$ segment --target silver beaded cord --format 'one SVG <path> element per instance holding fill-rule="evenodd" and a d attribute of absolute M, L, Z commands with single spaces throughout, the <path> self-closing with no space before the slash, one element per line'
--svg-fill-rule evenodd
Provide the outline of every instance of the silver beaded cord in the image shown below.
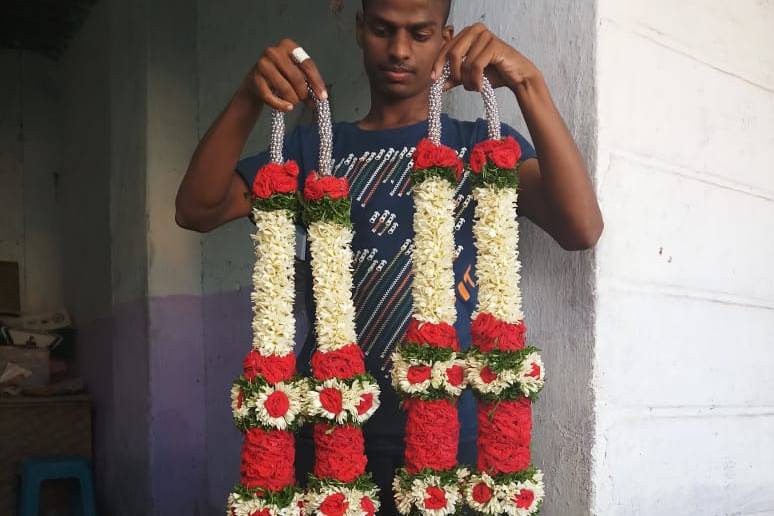
<path fill-rule="evenodd" d="M 332 154 L 333 146 L 332 123 L 331 117 L 330 104 L 328 100 L 318 99 L 309 85 L 307 85 L 309 93 L 316 100 L 316 112 L 320 143 L 319 150 L 319 160 L 318 173 L 321 175 L 332 175 Z"/>
<path fill-rule="evenodd" d="M 492 87 L 490 82 L 485 75 L 483 79 L 482 95 L 486 116 L 488 123 L 488 138 L 491 139 L 497 140 L 501 139 L 501 124 L 498 105 L 494 89 Z"/>
<path fill-rule="evenodd" d="M 443 86 L 450 75 L 450 66 L 448 62 L 444 66 L 441 76 L 433 83 L 430 90 L 428 120 L 428 138 L 434 145 L 440 145 L 441 141 L 441 122 Z"/>
<path fill-rule="evenodd" d="M 271 127 L 270 154 L 270 158 L 273 163 L 283 163 L 283 148 L 285 128 L 284 119 L 284 115 L 281 111 L 274 109 L 276 110 L 272 110 Z"/>

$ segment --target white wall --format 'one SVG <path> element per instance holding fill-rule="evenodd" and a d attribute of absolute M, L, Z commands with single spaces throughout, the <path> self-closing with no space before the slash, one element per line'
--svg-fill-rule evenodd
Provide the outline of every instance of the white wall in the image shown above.
<path fill-rule="evenodd" d="M 708 516 L 726 514 L 774 514 L 774 352 L 774 276 L 771 272 L 774 251 L 774 2 L 749 0 L 629 1 L 599 0 L 598 97 L 599 138 L 598 189 L 607 227 L 598 249 L 598 292 L 594 386 L 596 391 L 595 515 L 675 514 Z"/>

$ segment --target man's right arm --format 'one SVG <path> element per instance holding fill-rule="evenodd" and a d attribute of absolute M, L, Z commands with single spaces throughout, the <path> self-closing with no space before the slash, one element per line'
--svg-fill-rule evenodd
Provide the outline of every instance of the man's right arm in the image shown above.
<path fill-rule="evenodd" d="M 309 58 L 299 65 L 293 62 L 290 52 L 299 45 L 286 38 L 276 46 L 267 48 L 242 82 L 226 108 L 213 123 L 197 146 L 177 193 L 175 220 L 180 227 L 201 232 L 207 232 L 229 221 L 248 215 L 251 207 L 245 196 L 248 190 L 243 181 L 234 170 L 246 142 L 265 104 L 287 113 L 300 101 L 308 100 L 307 80 L 318 97 L 326 98 L 325 86 L 315 64 Z"/>

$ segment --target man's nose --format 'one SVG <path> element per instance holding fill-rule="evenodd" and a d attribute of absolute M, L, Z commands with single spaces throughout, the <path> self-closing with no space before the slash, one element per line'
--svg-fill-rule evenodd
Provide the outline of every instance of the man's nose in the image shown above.
<path fill-rule="evenodd" d="M 404 31 L 397 31 L 390 42 L 389 51 L 390 57 L 392 61 L 402 62 L 410 59 L 411 55 L 411 40 L 408 34 Z"/>

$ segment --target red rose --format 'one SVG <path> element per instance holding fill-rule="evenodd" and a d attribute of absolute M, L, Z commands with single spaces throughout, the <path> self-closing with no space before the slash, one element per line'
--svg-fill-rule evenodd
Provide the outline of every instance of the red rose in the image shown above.
<path fill-rule="evenodd" d="M 356 343 L 352 343 L 334 351 L 326 352 L 316 351 L 313 355 L 311 361 L 312 370 L 315 378 L 322 381 L 332 378 L 347 379 L 365 373 L 365 366 L 362 349 Z"/>
<path fill-rule="evenodd" d="M 502 321 L 498 338 L 498 346 L 501 351 L 516 351 L 524 348 L 525 340 L 526 327 L 523 321 L 517 322 L 519 323 L 511 324 L 503 322 Z"/>
<path fill-rule="evenodd" d="M 373 405 L 374 397 L 372 393 L 366 393 L 361 395 L 360 403 L 357 405 L 357 409 L 358 415 L 362 415 L 369 411 Z"/>
<path fill-rule="evenodd" d="M 487 384 L 491 383 L 497 379 L 498 374 L 491 369 L 487 365 L 480 371 L 480 376 L 483 382 Z"/>
<path fill-rule="evenodd" d="M 375 505 L 371 499 L 371 498 L 367 496 L 363 496 L 360 501 L 360 507 L 363 512 L 368 516 L 374 516 L 376 509 Z"/>
<path fill-rule="evenodd" d="M 518 493 L 513 500 L 518 508 L 528 509 L 531 506 L 534 500 L 535 496 L 533 491 L 528 489 L 520 489 Z"/>
<path fill-rule="evenodd" d="M 271 516 L 271 511 L 267 508 L 265 508 L 258 511 L 254 511 L 249 515 L 252 516 Z"/>
<path fill-rule="evenodd" d="M 319 395 L 320 402 L 323 408 L 334 415 L 338 415 L 342 410 L 342 401 L 343 399 L 341 391 L 335 388 L 323 388 Z"/>
<path fill-rule="evenodd" d="M 325 197 L 326 195 L 332 199 L 346 198 L 349 193 L 349 186 L 346 178 L 340 178 L 332 176 L 321 176 L 312 170 L 308 175 L 304 185 L 304 198 L 309 201 L 316 201 Z"/>
<path fill-rule="evenodd" d="M 272 194 L 271 186 L 270 186 L 268 178 L 265 174 L 261 174 L 259 170 L 255 177 L 253 181 L 252 187 L 252 191 L 254 195 L 262 199 L 268 199 Z"/>
<path fill-rule="evenodd" d="M 428 139 L 424 138 L 417 144 L 413 159 L 414 163 L 413 169 L 418 170 L 432 168 L 434 164 L 435 150 L 436 146 Z"/>
<path fill-rule="evenodd" d="M 517 140 L 511 136 L 508 136 L 504 139 L 503 139 L 501 144 L 506 148 L 510 150 L 514 155 L 517 162 L 521 159 L 522 154 L 522 150 Z"/>
<path fill-rule="evenodd" d="M 526 374 L 526 375 L 534 378 L 540 378 L 541 370 L 540 366 L 536 363 L 532 363 L 531 371 Z"/>
<path fill-rule="evenodd" d="M 342 482 L 352 482 L 365 472 L 366 462 L 365 449 L 363 436 L 361 428 L 348 425 L 339 426 L 324 424 L 315 424 L 313 431 L 313 437 L 315 445 L 315 459 L 314 474 L 319 478 L 328 478 L 338 480 Z"/>
<path fill-rule="evenodd" d="M 289 380 L 295 374 L 296 362 L 296 355 L 292 352 L 284 356 L 276 355 L 272 355 L 264 356 L 255 351 L 250 351 L 245 358 L 243 365 L 245 378 L 252 380 L 257 376 L 261 377 L 271 384 Z"/>
<path fill-rule="evenodd" d="M 264 403 L 264 407 L 271 417 L 276 418 L 284 416 L 288 412 L 289 406 L 289 400 L 286 394 L 281 391 L 276 391 L 269 395 Z"/>
<path fill-rule="evenodd" d="M 494 163 L 498 168 L 505 169 L 511 169 L 515 168 L 517 161 L 515 154 L 509 149 L 501 147 L 492 151 L 491 158 Z"/>
<path fill-rule="evenodd" d="M 244 401 L 244 393 L 240 388 L 237 399 L 237 408 L 241 408 Z"/>
<path fill-rule="evenodd" d="M 487 484 L 483 482 L 479 482 L 473 487 L 472 494 L 473 499 L 477 502 L 481 504 L 485 504 L 492 498 L 493 492 L 491 488 Z"/>
<path fill-rule="evenodd" d="M 345 496 L 341 493 L 336 493 L 328 496 L 322 503 L 319 508 L 320 511 L 327 516 L 342 516 L 346 511 L 349 504 Z"/>
<path fill-rule="evenodd" d="M 446 507 L 447 503 L 446 495 L 444 490 L 436 486 L 430 486 L 426 488 L 426 492 L 427 496 L 424 500 L 424 504 L 427 509 L 440 509 Z"/>
<path fill-rule="evenodd" d="M 448 382 L 453 386 L 459 386 L 463 383 L 464 375 L 464 370 L 460 365 L 455 365 L 446 369 L 446 374 Z"/>
<path fill-rule="evenodd" d="M 436 324 L 435 323 L 421 322 L 412 317 L 406 331 L 405 340 L 409 342 L 428 345 L 434 347 L 451 349 L 455 351 L 459 351 L 459 345 L 455 328 L 450 324 L 443 322 Z"/>
<path fill-rule="evenodd" d="M 260 428 L 252 428 L 246 432 L 242 447 L 240 471 L 241 475 L 241 483 L 246 487 L 267 489 L 273 491 L 277 491 L 295 483 L 294 468 L 295 447 L 293 435 L 286 431 L 275 430 L 267 431 Z"/>
<path fill-rule="evenodd" d="M 418 384 L 430 379 L 431 375 L 431 367 L 424 365 L 418 366 L 409 366 L 407 373 L 407 378 L 410 384 Z"/>
<path fill-rule="evenodd" d="M 410 399 L 405 402 L 404 406 L 407 411 L 407 420 L 405 434 L 405 463 L 408 472 L 412 474 L 417 473 L 426 467 L 436 470 L 448 470 L 456 465 L 458 443 L 459 437 L 459 423 L 456 404 L 449 400 L 444 399 L 427 401 L 416 399 Z"/>
<path fill-rule="evenodd" d="M 483 168 L 486 163 L 486 152 L 477 145 L 473 150 L 470 157 L 470 165 L 473 172 L 479 175 L 483 169 Z"/>

